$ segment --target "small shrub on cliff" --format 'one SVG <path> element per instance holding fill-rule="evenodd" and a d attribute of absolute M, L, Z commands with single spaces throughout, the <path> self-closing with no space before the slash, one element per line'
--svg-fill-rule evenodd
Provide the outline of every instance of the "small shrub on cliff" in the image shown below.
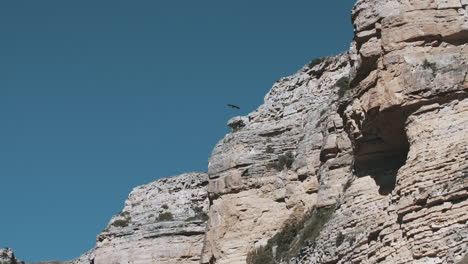
<path fill-rule="evenodd" d="M 274 151 L 273 147 L 270 145 L 269 144 L 266 148 L 265 152 L 268 153 L 273 153 Z"/>
<path fill-rule="evenodd" d="M 170 212 L 166 212 L 159 214 L 159 215 L 156 219 L 157 222 L 162 222 L 173 221 L 174 219 L 173 214 Z"/>
<path fill-rule="evenodd" d="M 206 221 L 208 220 L 208 216 L 204 211 L 202 207 L 198 207 L 194 208 L 195 215 L 186 219 L 186 221 L 195 221 L 197 220 Z"/>
<path fill-rule="evenodd" d="M 271 162 L 267 164 L 267 168 L 270 169 L 274 168 L 275 169 L 278 171 L 282 171 L 285 167 L 289 169 L 291 168 L 294 161 L 294 156 L 292 152 L 290 151 L 289 151 L 283 155 L 278 156 L 278 160 L 274 162 Z"/>
<path fill-rule="evenodd" d="M 312 68 L 317 65 L 321 63 L 326 60 L 326 57 L 320 57 L 322 58 L 317 58 L 313 60 L 308 64 L 308 68 Z"/>
<path fill-rule="evenodd" d="M 272 264 L 279 263 L 298 255 L 305 246 L 309 244 L 314 244 L 323 227 L 329 220 L 333 214 L 334 210 L 334 207 L 328 207 L 326 208 L 320 208 L 309 213 L 300 221 L 295 223 L 286 225 L 283 229 L 269 240 L 266 245 L 250 252 L 247 258 L 247 264 Z"/>
<path fill-rule="evenodd" d="M 338 95 L 340 98 L 344 96 L 347 91 L 350 90 L 350 86 L 349 79 L 348 77 L 342 77 L 336 82 L 334 86 L 338 88 Z"/>
<path fill-rule="evenodd" d="M 130 213 L 127 211 L 122 211 L 117 215 L 125 218 L 129 218 L 130 217 Z"/>
<path fill-rule="evenodd" d="M 339 232 L 336 238 L 336 246 L 339 247 L 344 241 L 346 237 L 345 236 L 343 233 Z"/>
<path fill-rule="evenodd" d="M 437 64 L 433 62 L 429 62 L 426 58 L 421 66 L 426 69 L 431 69 L 434 73 L 437 69 Z"/>
<path fill-rule="evenodd" d="M 255 250 L 248 253 L 246 263 L 249 264 L 276 264 L 275 260 L 270 252 L 264 249 L 266 248 L 262 247 L 260 248 Z"/>
<path fill-rule="evenodd" d="M 129 226 L 129 225 L 131 221 L 131 219 L 130 218 L 126 218 L 124 219 L 119 219 L 114 221 L 111 225 L 117 227 L 125 227 Z"/>
<path fill-rule="evenodd" d="M 169 208 L 167 204 L 163 204 L 161 207 L 162 209 L 166 209 L 167 210 Z"/>

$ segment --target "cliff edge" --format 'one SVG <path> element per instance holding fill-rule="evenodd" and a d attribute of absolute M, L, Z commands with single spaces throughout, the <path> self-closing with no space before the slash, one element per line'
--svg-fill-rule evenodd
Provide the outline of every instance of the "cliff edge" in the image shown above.
<path fill-rule="evenodd" d="M 257 264 L 274 263 L 308 264 L 371 263 L 403 264 L 408 263 L 467 263 L 468 241 L 468 0 L 358 0 L 351 13 L 356 36 L 348 51 L 337 56 L 313 60 L 293 75 L 277 81 L 265 97 L 264 104 L 248 115 L 231 119 L 228 124 L 233 130 L 216 145 L 209 160 L 208 173 L 192 173 L 161 180 L 133 189 L 122 212 L 112 218 L 107 229 L 97 237 L 96 248 L 71 263 L 78 264 L 149 263 Z"/>

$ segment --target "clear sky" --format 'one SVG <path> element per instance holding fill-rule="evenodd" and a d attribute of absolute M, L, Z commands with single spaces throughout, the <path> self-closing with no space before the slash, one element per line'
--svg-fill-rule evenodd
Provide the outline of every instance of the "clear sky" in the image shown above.
<path fill-rule="evenodd" d="M 26 261 L 67 260 L 77 257 L 94 246 L 96 235 L 105 228 L 111 216 L 120 211 L 127 196 L 133 187 L 164 177 L 192 171 L 205 171 L 212 147 L 229 131 L 225 124 L 232 116 L 248 114 L 261 104 L 264 96 L 277 79 L 292 74 L 313 58 L 338 54 L 347 50 L 352 39 L 350 11 L 354 1 L 276 0 L 261 1 L 243 0 L 228 1 L 212 0 L 83 0 L 75 1 L 53 0 L 13 0 L 0 3 L 0 247 L 12 247 L 19 258 Z M 240 106 L 240 110 L 227 108 L 228 103 Z"/>

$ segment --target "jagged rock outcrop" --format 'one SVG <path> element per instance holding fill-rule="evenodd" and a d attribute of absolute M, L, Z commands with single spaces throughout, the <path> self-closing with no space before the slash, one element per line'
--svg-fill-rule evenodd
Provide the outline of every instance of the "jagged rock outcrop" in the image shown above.
<path fill-rule="evenodd" d="M 467 229 L 468 194 L 467 189 L 468 154 L 466 149 L 468 120 L 467 80 L 468 42 L 466 3 L 458 1 L 372 1 L 358 1 L 353 11 L 353 19 L 356 30 L 356 38 L 350 53 L 352 67 L 351 74 L 351 91 L 341 103 L 338 112 L 341 116 L 353 148 L 353 172 L 343 191 L 337 194 L 334 212 L 312 245 L 304 247 L 298 256 L 291 259 L 291 263 L 454 263 L 461 260 L 468 250 Z"/>
<path fill-rule="evenodd" d="M 381 263 L 397 264 L 410 263 L 467 263 L 468 256 L 468 0 L 358 0 L 352 12 L 355 38 L 349 51 L 335 57 L 317 59 L 305 66 L 297 73 L 276 82 L 265 98 L 264 104 L 247 116 L 232 118 L 227 124 L 233 130 L 215 146 L 208 167 L 208 173 L 193 173 L 160 180 L 137 188 L 131 193 L 123 211 L 112 219 L 107 229 L 99 235 L 96 248 L 70 263 L 74 264 L 157 263 L 251 264 L 284 263 L 298 264 Z"/>
<path fill-rule="evenodd" d="M 254 112 L 245 117 L 232 119 L 229 124 L 242 122 L 242 126 L 233 126 L 233 131 L 217 144 L 210 159 L 208 172 L 210 177 L 209 190 L 211 201 L 209 227 L 203 261 L 205 263 L 245 263 L 248 251 L 264 244 L 287 223 L 301 218 L 317 204 L 326 205 L 334 202 L 327 197 L 338 190 L 342 184 L 332 176 L 321 181 L 327 181 L 322 191 L 328 195 L 319 195 L 320 176 L 324 171 L 333 170 L 335 174 L 346 174 L 350 171 L 334 168 L 331 162 L 321 171 L 317 171 L 322 160 L 336 157 L 345 163 L 351 163 L 350 149 L 352 144 L 344 133 L 342 120 L 336 113 L 339 96 L 339 88 L 334 88 L 340 83 L 346 85 L 350 67 L 348 53 L 335 57 L 316 60 L 302 69 L 296 74 L 278 81 L 265 98 L 265 103 Z"/>
<path fill-rule="evenodd" d="M 24 264 L 24 262 L 17 260 L 12 249 L 8 248 L 2 248 L 4 249 L 0 249 L 0 264 Z"/>
<path fill-rule="evenodd" d="M 131 192 L 123 210 L 117 215 L 112 218 L 107 228 L 97 238 L 97 243 L 94 249 L 80 258 L 71 262 L 73 264 L 104 264 L 127 263 L 141 264 L 156 263 L 199 263 L 204 240 L 209 202 L 206 187 L 208 183 L 208 176 L 204 173 L 189 173 L 181 175 L 158 180 L 149 184 L 137 187 Z"/>
<path fill-rule="evenodd" d="M 343 118 L 347 132 L 353 144 L 354 166 L 353 178 L 347 190 L 340 194 L 334 216 L 323 230 L 314 247 L 309 247 L 296 263 L 456 263 L 468 252 L 468 177 L 468 150 L 465 145 L 468 140 L 468 40 L 467 3 L 462 1 L 380 1 L 364 0 L 358 2 L 353 11 L 353 20 L 356 31 L 356 39 L 354 43 L 352 91 L 348 99 L 341 102 L 339 113 Z"/>
<path fill-rule="evenodd" d="M 468 200 L 468 151 L 466 147 L 468 140 L 468 29 L 466 1 L 393 1 L 359 0 L 352 12 L 356 38 L 347 57 L 351 66 L 344 60 L 338 72 L 323 63 L 315 67 L 319 74 L 307 76 L 308 67 L 274 86 L 259 109 L 248 116 L 249 123 L 228 136 L 216 146 L 209 165 L 211 206 L 207 250 L 204 262 L 221 263 L 245 263 L 247 248 L 263 257 L 263 263 L 268 263 L 265 251 L 275 257 L 288 255 L 292 263 L 456 263 L 468 252 Z M 306 237 L 307 221 L 303 220 L 295 231 L 286 226 L 314 207 L 334 211 L 314 238 L 298 252 L 290 250 Z M 268 169 L 268 165 L 275 157 L 268 156 L 268 146 L 280 153 L 291 151 L 296 159 L 291 166 L 280 173 Z M 297 234 L 291 239 L 289 253 L 279 252 L 281 245 L 272 243 L 282 237 L 280 229 Z M 312 182 L 314 196 L 307 197 L 304 184 Z M 314 124 L 325 119 L 325 124 L 314 129 Z M 279 234 L 266 244 L 265 236 L 273 237 L 275 233 Z M 349 75 L 349 81 L 338 78 Z M 315 218 L 313 212 L 305 218 Z M 343 56 L 327 60 L 341 60 Z"/>

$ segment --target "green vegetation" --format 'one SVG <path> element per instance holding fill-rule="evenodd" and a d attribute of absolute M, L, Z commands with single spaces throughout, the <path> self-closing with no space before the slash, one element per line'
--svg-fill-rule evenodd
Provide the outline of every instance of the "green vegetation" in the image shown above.
<path fill-rule="evenodd" d="M 156 219 L 157 222 L 162 222 L 173 221 L 174 219 L 173 214 L 170 212 L 166 212 L 159 214 L 159 215 Z"/>
<path fill-rule="evenodd" d="M 163 204 L 161 207 L 162 209 L 166 209 L 167 210 L 169 208 L 167 204 Z"/>
<path fill-rule="evenodd" d="M 130 217 L 130 213 L 127 211 L 122 211 L 117 215 L 125 218 L 129 218 Z"/>
<path fill-rule="evenodd" d="M 269 144 L 266 148 L 266 153 L 273 153 L 274 151 L 273 147 L 270 145 Z"/>
<path fill-rule="evenodd" d="M 345 236 L 345 235 L 340 232 L 339 232 L 336 238 L 336 246 L 338 247 L 342 244 L 346 237 Z"/>
<path fill-rule="evenodd" d="M 437 64 L 433 62 L 429 62 L 426 58 L 421 66 L 426 69 L 431 69 L 434 73 L 437 69 Z"/>
<path fill-rule="evenodd" d="M 244 127 L 245 127 L 244 121 L 242 120 L 235 120 L 237 121 L 228 124 L 231 128 L 233 133 L 234 133 L 240 130 Z"/>
<path fill-rule="evenodd" d="M 351 89 L 348 77 L 342 77 L 336 82 L 334 86 L 338 88 L 338 95 L 340 98 L 344 96 L 346 92 L 350 90 Z"/>
<path fill-rule="evenodd" d="M 321 63 L 327 59 L 327 57 L 320 57 L 322 58 L 317 58 L 313 60 L 308 64 L 308 68 L 312 68 L 317 65 Z"/>
<path fill-rule="evenodd" d="M 208 215 L 204 211 L 202 207 L 198 207 L 194 208 L 195 215 L 186 219 L 186 221 L 197 221 L 195 220 L 207 221 L 208 219 Z"/>
<path fill-rule="evenodd" d="M 320 208 L 309 213 L 300 221 L 295 223 L 286 225 L 283 229 L 268 241 L 266 246 L 262 247 L 250 252 L 247 257 L 247 264 L 275 264 L 298 255 L 305 245 L 309 243 L 315 244 L 316 239 L 320 233 L 323 227 L 329 220 L 333 214 L 334 210 L 334 207 L 328 207 L 326 208 Z M 275 250 L 276 254 L 272 254 Z"/>
<path fill-rule="evenodd" d="M 277 263 L 271 252 L 268 251 L 263 247 L 260 248 L 254 251 L 248 253 L 246 261 L 247 264 L 273 264 Z"/>
<path fill-rule="evenodd" d="M 125 227 L 129 226 L 129 225 L 131 221 L 131 219 L 130 218 L 127 218 L 123 219 L 119 219 L 114 221 L 111 225 L 111 226 L 120 227 Z"/>
<path fill-rule="evenodd" d="M 278 160 L 267 164 L 267 168 L 270 169 L 274 168 L 275 169 L 278 171 L 282 171 L 285 167 L 289 169 L 291 168 L 294 161 L 294 156 L 292 152 L 290 151 L 289 151 L 283 155 L 278 156 Z"/>

